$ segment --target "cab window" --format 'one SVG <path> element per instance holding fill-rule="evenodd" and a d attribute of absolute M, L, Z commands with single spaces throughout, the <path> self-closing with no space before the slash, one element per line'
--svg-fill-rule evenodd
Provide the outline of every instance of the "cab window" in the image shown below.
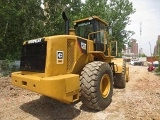
<path fill-rule="evenodd" d="M 75 25 L 76 35 L 87 39 L 89 34 L 90 33 L 94 31 L 93 28 L 93 24 L 92 23 L 94 22 L 90 21 L 84 21 L 86 22 L 78 23 L 79 24 Z"/>
<path fill-rule="evenodd" d="M 97 20 L 95 25 L 96 31 L 100 31 L 101 32 L 97 32 L 96 35 L 96 42 L 99 43 L 107 44 L 106 41 L 107 41 L 105 37 L 103 36 L 105 36 L 106 26 L 102 23 L 98 21 Z"/>

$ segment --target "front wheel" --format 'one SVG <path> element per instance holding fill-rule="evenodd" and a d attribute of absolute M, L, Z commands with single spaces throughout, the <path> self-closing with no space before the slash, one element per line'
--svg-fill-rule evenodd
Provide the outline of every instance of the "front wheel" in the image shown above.
<path fill-rule="evenodd" d="M 102 110 L 106 108 L 111 102 L 111 100 L 113 92 L 113 75 L 112 71 L 110 67 L 107 63 L 99 61 L 95 61 L 88 64 L 84 67 L 82 72 L 81 73 L 80 79 L 81 83 L 80 87 L 81 99 L 83 103 L 84 104 L 88 107 L 92 109 L 98 110 Z"/>
<path fill-rule="evenodd" d="M 126 76 L 126 65 L 125 61 L 123 61 L 122 72 L 120 73 L 116 73 L 115 76 L 114 83 L 114 87 L 119 88 L 121 89 L 126 87 L 126 81 L 128 80 L 125 80 L 129 78 L 126 78 L 129 73 L 128 72 Z"/>

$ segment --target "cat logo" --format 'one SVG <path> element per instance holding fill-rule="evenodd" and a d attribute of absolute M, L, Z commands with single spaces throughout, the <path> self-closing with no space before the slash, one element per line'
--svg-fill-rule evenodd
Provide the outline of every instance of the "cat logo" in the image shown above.
<path fill-rule="evenodd" d="M 86 43 L 81 42 L 81 48 L 84 50 L 86 50 Z"/>
<path fill-rule="evenodd" d="M 64 52 L 62 51 L 57 51 L 57 64 L 63 64 L 64 58 Z"/>

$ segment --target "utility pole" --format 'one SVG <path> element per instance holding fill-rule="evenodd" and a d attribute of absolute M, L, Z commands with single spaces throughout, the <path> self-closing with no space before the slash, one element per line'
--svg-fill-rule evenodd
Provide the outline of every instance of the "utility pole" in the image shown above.
<path fill-rule="evenodd" d="M 151 47 L 150 40 L 149 42 L 150 48 L 150 53 L 152 57 Z"/>
<path fill-rule="evenodd" d="M 142 29 L 142 22 L 140 22 L 140 36 L 139 49 L 139 57 L 141 57 L 141 50 L 142 52 L 141 45 L 141 41 Z"/>

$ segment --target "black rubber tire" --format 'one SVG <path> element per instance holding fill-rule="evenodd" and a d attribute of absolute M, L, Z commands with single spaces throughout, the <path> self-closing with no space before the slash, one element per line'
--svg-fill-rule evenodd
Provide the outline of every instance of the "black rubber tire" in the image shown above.
<path fill-rule="evenodd" d="M 119 88 L 122 89 L 126 87 L 126 62 L 124 61 L 123 60 L 122 73 L 116 73 L 115 75 L 114 82 L 114 86 L 115 88 Z"/>
<path fill-rule="evenodd" d="M 80 80 L 81 82 L 80 87 L 80 91 L 81 97 L 80 97 L 83 104 L 89 108 L 96 110 L 103 110 L 111 103 L 111 99 L 113 94 L 113 74 L 111 68 L 107 63 L 99 61 L 96 61 L 89 63 L 84 67 L 82 72 L 81 73 Z M 104 83 L 108 85 L 105 86 L 108 86 L 106 97 L 105 95 L 104 97 L 101 91 L 101 90 L 104 91 L 100 88 L 102 88 L 100 85 L 104 84 L 101 82 L 103 81 L 106 80 L 110 82 L 108 82 Z M 107 78 L 103 77 L 106 76 L 107 76 Z"/>

